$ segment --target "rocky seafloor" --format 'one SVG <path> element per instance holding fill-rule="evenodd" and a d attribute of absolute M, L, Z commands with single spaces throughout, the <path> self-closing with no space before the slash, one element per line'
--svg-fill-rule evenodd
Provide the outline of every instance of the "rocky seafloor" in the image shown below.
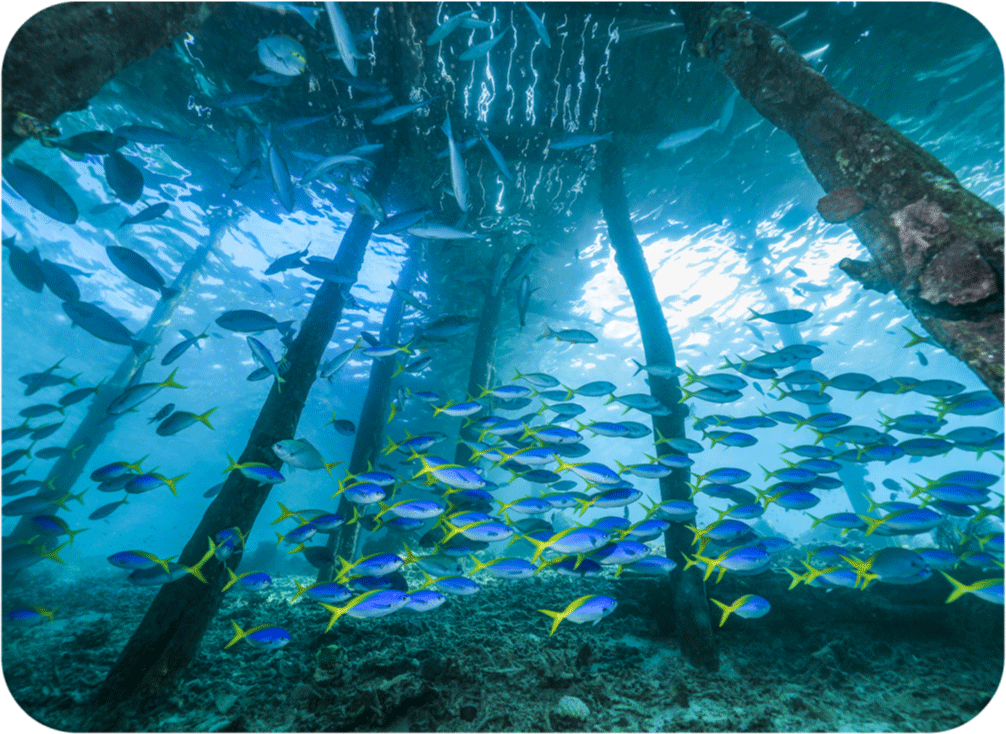
<path fill-rule="evenodd" d="M 484 590 L 471 597 L 451 597 L 442 608 L 422 615 L 401 611 L 381 619 L 340 618 L 326 635 L 328 612 L 310 601 L 287 602 L 295 592 L 294 575 L 277 577 L 272 588 L 259 594 L 229 591 L 183 681 L 159 699 L 122 709 L 100 729 L 129 731 L 944 731 L 973 719 L 992 698 L 1003 671 L 1002 609 L 969 596 L 946 606 L 942 578 L 913 587 L 876 585 L 865 591 L 788 588 L 789 577 L 779 572 L 709 584 L 709 597 L 729 601 L 753 591 L 772 601 L 772 612 L 758 620 L 732 618 L 716 633 L 721 668 L 713 674 L 687 664 L 674 633 L 668 580 L 574 579 L 549 572 L 521 582 L 479 578 Z M 60 607 L 54 623 L 3 630 L 3 672 L 14 699 L 36 720 L 57 730 L 78 731 L 90 729 L 88 701 L 140 620 L 156 589 L 137 589 L 106 573 L 36 584 L 38 604 Z M 572 600 L 593 592 L 619 599 L 617 610 L 594 627 L 563 622 L 554 635 L 539 608 L 561 610 Z M 267 623 L 285 627 L 293 639 L 282 651 L 263 651 L 243 642 L 225 651 L 234 619 L 244 629 Z"/>

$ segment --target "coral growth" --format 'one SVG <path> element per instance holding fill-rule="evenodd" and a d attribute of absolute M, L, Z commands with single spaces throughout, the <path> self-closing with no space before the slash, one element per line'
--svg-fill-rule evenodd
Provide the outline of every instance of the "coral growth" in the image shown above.
<path fill-rule="evenodd" d="M 843 222 L 862 211 L 866 204 L 865 200 L 860 197 L 852 187 L 845 187 L 834 190 L 818 201 L 816 208 L 822 218 L 831 223 L 838 223 Z"/>

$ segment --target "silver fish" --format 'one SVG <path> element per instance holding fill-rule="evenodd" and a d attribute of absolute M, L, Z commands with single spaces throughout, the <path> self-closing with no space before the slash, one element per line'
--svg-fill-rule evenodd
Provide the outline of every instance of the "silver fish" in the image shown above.
<path fill-rule="evenodd" d="M 442 128 L 448 139 L 451 175 L 453 191 L 459 207 L 464 212 L 468 211 L 468 199 L 469 191 L 467 174 L 465 166 L 452 132 L 450 117 L 448 113 Z"/>
<path fill-rule="evenodd" d="M 333 34 L 341 58 L 347 70 L 353 78 L 357 76 L 357 68 L 356 59 L 357 51 L 351 30 L 337 3 L 330 0 L 326 0 L 325 4 Z"/>

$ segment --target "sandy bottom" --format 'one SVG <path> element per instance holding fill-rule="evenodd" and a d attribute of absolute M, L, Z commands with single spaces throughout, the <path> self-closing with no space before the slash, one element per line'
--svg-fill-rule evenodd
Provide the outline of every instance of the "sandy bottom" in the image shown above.
<path fill-rule="evenodd" d="M 865 731 L 944 731 L 971 720 L 992 698 L 1003 670 L 1002 609 L 968 597 L 950 606 L 891 606 L 905 587 L 888 587 L 863 606 L 870 591 L 786 591 L 788 578 L 772 574 L 709 585 L 710 597 L 729 600 L 753 590 L 772 600 L 773 610 L 760 620 L 731 619 L 717 633 L 721 666 L 716 673 L 695 669 L 684 660 L 673 632 L 668 581 L 576 579 L 553 575 L 521 581 L 482 579 L 484 590 L 472 597 L 451 597 L 442 608 L 426 614 L 398 613 L 376 620 L 339 619 L 329 634 L 322 633 L 330 615 L 311 601 L 287 602 L 295 590 L 292 577 L 278 579 L 270 590 L 257 594 L 229 592 L 184 680 L 160 698 L 120 712 L 114 730 L 123 731 Z M 60 606 L 56 623 L 3 630 L 3 670 L 13 696 L 33 718 L 57 730 L 87 730 L 88 701 L 142 617 L 155 591 L 111 583 L 105 576 L 41 589 L 39 603 Z M 618 609 L 594 627 L 563 622 L 550 638 L 550 621 L 536 609 L 561 610 L 572 600 L 593 592 L 618 598 Z M 281 651 L 263 651 L 243 642 L 225 651 L 233 619 L 245 629 L 269 622 L 286 628 L 293 640 Z"/>

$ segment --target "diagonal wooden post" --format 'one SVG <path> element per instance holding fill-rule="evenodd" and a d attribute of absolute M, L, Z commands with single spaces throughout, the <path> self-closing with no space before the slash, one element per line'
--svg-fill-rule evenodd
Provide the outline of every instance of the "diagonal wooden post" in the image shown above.
<path fill-rule="evenodd" d="M 198 248 L 183 266 L 170 286 L 178 292 L 176 296 L 158 301 L 145 327 L 136 334 L 137 341 L 147 345 L 139 351 L 130 350 L 112 376 L 92 399 L 84 417 L 66 446 L 81 447 L 74 455 L 63 455 L 51 467 L 45 480 L 48 486 L 41 487 L 37 494 L 46 498 L 57 498 L 66 494 L 73 487 L 96 450 L 114 428 L 118 416 L 108 414 L 107 409 L 110 403 L 120 395 L 140 368 L 149 360 L 184 296 L 203 267 L 210 253 L 217 247 L 227 231 L 232 219 L 230 211 L 220 211 L 212 223 L 207 242 Z M 32 531 L 27 519 L 22 519 L 10 534 L 11 538 L 26 539 Z"/>
<path fill-rule="evenodd" d="M 954 175 L 932 155 L 862 107 L 842 96 L 789 44 L 784 33 L 749 14 L 739 3 L 674 3 L 675 11 L 684 23 L 690 48 L 698 56 L 711 59 L 759 114 L 795 139 L 808 168 L 828 194 L 818 202 L 818 210 L 829 222 L 845 221 L 874 258 L 870 263 L 843 260 L 839 267 L 866 287 L 886 292 L 892 289 L 938 343 L 967 364 L 1002 402 L 1003 398 L 1004 354 L 1003 264 L 1004 216 L 998 209 L 962 187 Z"/>
<path fill-rule="evenodd" d="M 239 556 L 231 556 L 225 564 L 212 561 L 202 570 L 208 584 L 189 576 L 162 586 L 148 610 L 93 699 L 94 712 L 89 726 L 101 728 L 102 724 L 114 722 L 114 707 L 132 698 L 154 696 L 184 671 L 195 655 L 205 631 L 220 606 L 227 567 L 237 566 Z M 317 374 L 321 356 L 331 340 L 344 306 L 342 286 L 327 280 L 318 291 L 296 337 L 286 355 L 289 366 L 281 394 L 274 382 L 238 462 L 261 462 L 277 469 L 283 464 L 270 448 L 278 441 L 295 437 L 299 419 Z M 237 527 L 245 535 L 251 530 L 272 485 L 261 485 L 236 471 L 230 473 L 218 496 L 213 500 L 179 557 L 179 563 L 192 566 L 206 553 L 209 538 L 225 528 Z M 355 276 L 359 272 L 375 221 L 358 208 L 341 242 L 336 257 L 345 272 Z M 368 190 L 377 197 L 384 194 L 398 159 L 398 146 L 388 146 Z"/>

